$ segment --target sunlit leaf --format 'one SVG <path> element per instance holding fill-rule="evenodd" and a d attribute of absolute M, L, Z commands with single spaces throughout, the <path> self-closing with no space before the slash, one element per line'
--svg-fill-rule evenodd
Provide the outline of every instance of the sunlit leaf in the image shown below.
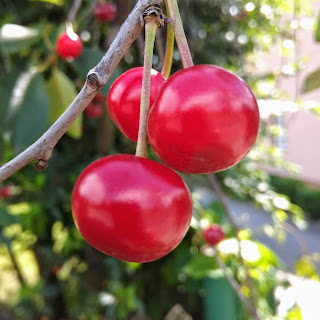
<path fill-rule="evenodd" d="M 315 31 L 315 40 L 318 42 L 320 42 L 320 16 L 319 14 L 317 21 Z"/>
<path fill-rule="evenodd" d="M 27 27 L 15 24 L 4 24 L 0 30 L 0 42 L 1 50 L 6 53 L 13 53 L 17 52 L 26 47 L 30 46 L 36 42 L 39 38 L 39 33 L 37 30 Z"/>
<path fill-rule="evenodd" d="M 294 266 L 298 276 L 307 277 L 315 280 L 319 280 L 319 276 L 317 272 L 317 270 L 310 256 L 303 256 L 297 261 L 296 262 Z"/>
<path fill-rule="evenodd" d="M 320 69 L 318 69 L 313 72 L 309 74 L 305 80 L 305 81 L 302 88 L 302 93 L 306 93 L 313 90 L 320 88 Z"/>
<path fill-rule="evenodd" d="M 48 93 L 50 109 L 49 114 L 49 119 L 50 123 L 54 123 L 59 117 L 62 114 L 75 98 L 77 95 L 77 91 L 72 81 L 61 71 L 57 69 L 54 69 L 51 76 L 46 84 L 46 88 Z M 70 127 L 67 132 L 72 138 L 77 139 L 81 138 L 82 132 L 82 115 L 80 115 Z"/>
<path fill-rule="evenodd" d="M 64 1 L 62 0 L 31 0 L 31 2 L 43 2 L 59 6 L 63 6 Z"/>

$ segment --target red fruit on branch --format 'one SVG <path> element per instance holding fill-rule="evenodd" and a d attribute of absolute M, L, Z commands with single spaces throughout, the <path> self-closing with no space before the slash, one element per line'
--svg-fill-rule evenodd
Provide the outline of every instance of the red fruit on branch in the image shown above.
<path fill-rule="evenodd" d="M 136 142 L 138 137 L 139 119 L 143 71 L 143 67 L 138 67 L 129 70 L 123 74 L 114 82 L 109 91 L 107 99 L 107 107 L 111 118 L 120 131 L 127 137 Z M 151 70 L 150 108 L 155 100 L 160 90 L 166 81 L 166 80 L 157 70 Z"/>
<path fill-rule="evenodd" d="M 65 60 L 78 58 L 82 52 L 83 46 L 82 42 L 79 36 L 73 32 L 69 31 L 71 32 L 65 32 L 60 35 L 56 43 L 56 48 L 57 52 L 61 58 Z"/>
<path fill-rule="evenodd" d="M 10 197 L 12 192 L 11 191 L 11 187 L 9 186 L 4 186 L 0 188 L 0 198 L 6 199 Z"/>
<path fill-rule="evenodd" d="M 105 100 L 105 96 L 99 93 L 94 97 L 92 102 L 99 104 L 100 103 Z"/>
<path fill-rule="evenodd" d="M 98 104 L 92 102 L 92 103 L 89 104 L 85 110 L 85 114 L 90 118 L 97 118 L 101 116 L 102 112 L 101 106 Z"/>
<path fill-rule="evenodd" d="M 216 245 L 222 241 L 224 239 L 225 235 L 220 225 L 214 224 L 213 224 L 203 231 L 203 236 L 205 240 L 208 244 L 215 245 Z"/>
<path fill-rule="evenodd" d="M 199 65 L 181 70 L 172 75 L 163 86 L 150 112 L 148 122 L 148 135 L 150 144 L 157 155 L 167 165 L 179 171 L 198 174 L 221 171 L 238 163 L 249 151 L 253 145 L 257 136 L 259 127 L 259 112 L 256 100 L 251 90 L 244 81 L 232 73 L 219 67 L 210 65 Z"/>
<path fill-rule="evenodd" d="M 121 260 L 136 262 L 148 262 L 161 258 L 173 250 L 180 242 L 187 232 L 192 214 L 192 203 L 190 193 L 186 185 L 179 175 L 164 165 L 148 159 L 131 155 L 121 154 L 102 158 L 89 165 L 80 175 L 76 181 L 72 195 L 72 210 L 75 223 L 78 229 L 86 241 L 92 246 L 98 250 Z"/>
<path fill-rule="evenodd" d="M 109 2 L 105 3 L 98 3 L 94 9 L 94 12 L 93 12 L 95 19 L 101 22 L 109 22 L 113 20 L 114 20 L 115 17 L 117 12 L 117 8 L 115 4 Z"/>

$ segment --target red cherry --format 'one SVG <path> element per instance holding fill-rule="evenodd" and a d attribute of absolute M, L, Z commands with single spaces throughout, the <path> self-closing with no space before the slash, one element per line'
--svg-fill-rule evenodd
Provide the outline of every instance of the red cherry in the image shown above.
<path fill-rule="evenodd" d="M 107 107 L 111 118 L 120 131 L 127 137 L 133 141 L 137 141 L 139 124 L 140 105 L 142 85 L 143 67 L 138 67 L 129 70 L 123 74 L 114 82 L 109 91 L 107 99 Z M 150 106 L 153 104 L 161 88 L 164 84 L 166 80 L 158 71 L 152 69 L 151 76 Z"/>
<path fill-rule="evenodd" d="M 102 110 L 100 105 L 92 102 L 92 103 L 89 104 L 85 110 L 86 115 L 90 118 L 98 118 L 102 114 Z"/>
<path fill-rule="evenodd" d="M 6 199 L 10 197 L 11 195 L 11 187 L 9 186 L 3 186 L 5 187 L 1 187 L 0 190 L 0 198 L 2 198 Z"/>
<path fill-rule="evenodd" d="M 225 236 L 224 232 L 220 226 L 216 224 L 209 226 L 208 228 L 203 231 L 203 236 L 205 240 L 208 244 L 215 245 L 216 245 L 221 242 L 224 238 Z"/>
<path fill-rule="evenodd" d="M 56 48 L 57 52 L 61 58 L 66 60 L 70 59 L 74 59 L 80 56 L 81 52 L 82 52 L 83 46 L 82 42 L 79 36 L 73 32 L 69 32 L 69 34 L 65 33 L 61 34 L 58 39 L 56 43 Z"/>
<path fill-rule="evenodd" d="M 93 11 L 94 16 L 98 21 L 105 22 L 109 22 L 113 20 L 114 20 L 115 17 L 117 12 L 117 8 L 115 4 L 106 2 L 108 3 L 98 3 L 94 9 L 94 13 Z"/>
<path fill-rule="evenodd" d="M 189 189 L 179 175 L 165 166 L 152 160 L 125 154 L 119 154 L 102 158 L 90 164 L 80 175 L 75 184 L 72 196 L 72 208 L 75 224 L 86 241 L 96 249 L 121 260 L 135 262 L 148 262 L 161 258 L 173 250 L 180 242 L 187 232 L 192 214 L 192 203 Z"/>
<path fill-rule="evenodd" d="M 150 112 L 148 122 L 148 133 L 149 141 L 154 151 L 163 162 L 176 170 L 188 173 L 205 173 L 221 171 L 235 165 L 248 153 L 255 141 L 259 127 L 259 113 L 256 100 L 250 89 L 243 80 L 227 70 L 211 65 L 200 65 L 181 70 L 171 76 L 162 88 Z"/>

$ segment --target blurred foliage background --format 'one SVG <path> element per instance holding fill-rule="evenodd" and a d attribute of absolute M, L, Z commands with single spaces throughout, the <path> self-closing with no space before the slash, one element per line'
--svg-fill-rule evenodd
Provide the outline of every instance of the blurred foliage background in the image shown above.
<path fill-rule="evenodd" d="M 97 118 L 85 112 L 73 125 L 54 150 L 49 166 L 45 172 L 38 174 L 31 164 L 2 183 L 0 201 L 0 319 L 42 319 L 174 319 L 174 312 L 198 319 L 208 319 L 208 305 L 222 293 L 219 281 L 225 279 L 214 258 L 201 252 L 203 241 L 200 235 L 201 228 L 208 223 L 220 223 L 226 232 L 227 239 L 219 249 L 224 262 L 240 285 L 244 294 L 249 295 L 242 264 L 237 255 L 234 232 L 218 198 L 214 197 L 205 202 L 197 190 L 201 187 L 210 188 L 206 176 L 183 176 L 193 192 L 195 210 L 192 225 L 186 237 L 176 250 L 161 260 L 146 264 L 125 263 L 99 253 L 86 244 L 76 229 L 72 219 L 70 200 L 73 185 L 80 172 L 95 159 L 112 153 L 134 153 L 136 145 L 120 134 L 109 119 L 103 99 L 100 103 L 101 113 Z M 80 57 L 72 61 L 62 61 L 55 53 L 55 42 L 59 34 L 66 29 L 65 21 L 73 1 L 53 0 L 2 0 L 0 4 L 0 135 L 0 162 L 4 164 L 35 141 L 58 117 L 74 98 L 84 83 L 87 72 L 98 63 L 136 2 L 132 0 L 115 0 L 118 9 L 116 19 L 109 23 L 97 22 L 93 16 L 94 1 L 84 0 L 73 22 L 73 29 L 82 37 L 84 49 Z M 280 23 L 280 18 L 287 13 L 311 13 L 308 2 L 283 0 L 186 0 L 179 3 L 191 50 L 196 64 L 215 64 L 229 69 L 246 79 L 259 98 L 268 98 L 258 87 L 260 79 L 245 71 L 253 56 L 281 37 L 292 37 L 290 24 Z M 320 218 L 318 191 L 310 191 L 293 181 L 270 176 L 257 165 L 266 161 L 285 166 L 274 147 L 265 145 L 263 136 L 272 134 L 269 127 L 262 125 L 260 135 L 252 152 L 238 165 L 217 175 L 226 195 L 255 203 L 273 216 L 273 235 L 280 239 L 286 236 L 281 225 L 291 220 L 299 227 L 304 226 L 304 210 L 311 212 L 313 218 Z M 259 313 L 263 319 L 277 319 L 277 301 L 274 294 L 276 287 L 290 285 L 276 277 L 276 271 L 283 268 L 281 261 L 271 250 L 258 242 L 249 228 L 239 232 L 244 247 L 256 252 L 256 259 L 244 259 L 253 279 L 253 294 L 256 298 Z M 142 64 L 143 52 L 143 38 L 139 37 L 122 60 L 110 80 L 100 92 L 105 96 L 115 78 L 128 69 Z M 159 30 L 154 58 L 154 68 L 160 70 L 162 65 L 166 28 Z M 300 275 L 318 279 L 311 257 L 303 257 L 303 263 L 297 264 L 297 271 Z M 283 319 L 302 319 L 298 307 L 294 304 Z M 181 68 L 180 56 L 175 48 L 173 72 Z M 244 308 L 237 306 L 238 319 L 251 319 Z M 261 79 L 276 83 L 276 74 L 270 74 Z M 212 291 L 210 280 L 215 279 L 216 291 Z M 225 300 L 233 295 L 232 291 L 223 296 Z"/>

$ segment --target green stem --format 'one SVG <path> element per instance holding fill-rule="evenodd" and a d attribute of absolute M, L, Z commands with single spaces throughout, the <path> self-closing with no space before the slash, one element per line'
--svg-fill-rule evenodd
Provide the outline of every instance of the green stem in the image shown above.
<path fill-rule="evenodd" d="M 173 22 L 173 27 L 177 44 L 178 46 L 181 57 L 182 63 L 184 68 L 186 68 L 190 67 L 194 65 L 190 50 L 188 44 L 184 30 L 177 2 L 176 0 L 167 0 L 167 4 L 169 9 L 170 15 Z"/>
<path fill-rule="evenodd" d="M 155 20 L 151 20 L 146 23 L 145 28 L 145 42 L 144 65 L 143 72 L 142 87 L 140 109 L 139 129 L 138 134 L 138 138 L 136 150 L 136 156 L 145 157 L 146 159 L 148 152 L 147 122 L 149 112 L 150 102 L 151 71 L 152 67 L 153 52 L 156 33 L 158 29 L 158 25 Z"/>
<path fill-rule="evenodd" d="M 162 68 L 161 73 L 165 78 L 169 78 L 171 72 L 173 56 L 174 48 L 174 34 L 172 22 L 167 25 L 167 33 L 166 46 L 166 50 Z M 167 8 L 167 15 L 169 19 L 171 17 L 168 4 L 168 0 L 165 0 L 166 10 Z"/>

